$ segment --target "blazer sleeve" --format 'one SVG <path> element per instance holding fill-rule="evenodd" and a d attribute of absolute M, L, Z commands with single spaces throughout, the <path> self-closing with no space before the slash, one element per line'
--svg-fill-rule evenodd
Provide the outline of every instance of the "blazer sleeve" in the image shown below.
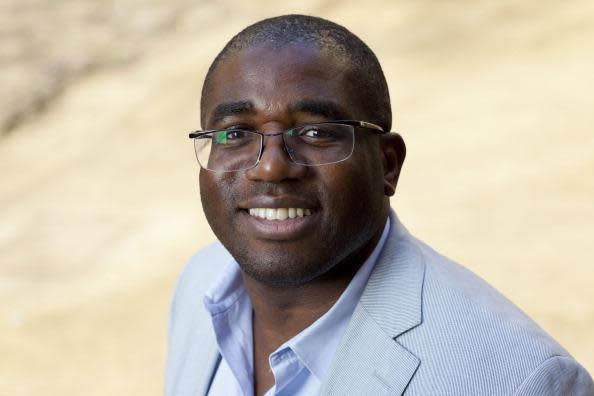
<path fill-rule="evenodd" d="M 570 357 L 558 356 L 553 356 L 545 361 L 532 372 L 520 386 L 514 394 L 518 396 L 541 396 L 565 395 L 588 396 L 594 396 L 594 383 L 588 372 L 574 359 Z"/>

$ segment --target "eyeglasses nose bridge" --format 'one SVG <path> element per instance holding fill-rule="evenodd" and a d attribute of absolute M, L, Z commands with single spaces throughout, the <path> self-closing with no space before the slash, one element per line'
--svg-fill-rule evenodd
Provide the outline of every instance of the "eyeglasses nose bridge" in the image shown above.
<path fill-rule="evenodd" d="M 282 136 L 283 147 L 283 151 L 287 154 L 288 158 L 292 161 L 292 159 L 287 146 L 285 138 L 285 134 L 289 131 L 281 131 L 281 132 L 270 134 L 265 134 L 260 132 L 256 132 L 260 135 L 261 139 L 260 151 L 258 159 L 258 163 L 259 163 L 263 156 L 265 147 L 266 147 L 265 140 L 267 138 Z"/>

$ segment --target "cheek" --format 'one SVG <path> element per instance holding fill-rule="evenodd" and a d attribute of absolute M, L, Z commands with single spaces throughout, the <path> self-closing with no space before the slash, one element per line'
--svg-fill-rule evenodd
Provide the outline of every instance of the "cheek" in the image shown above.
<path fill-rule="evenodd" d="M 360 162 L 360 168 L 363 174 L 363 177 L 367 180 L 372 198 L 378 202 L 382 202 L 384 198 L 384 175 L 383 154 L 378 139 L 369 139 L 361 144 L 359 148 L 363 149 L 359 152 Z"/>
<path fill-rule="evenodd" d="M 356 219 L 367 220 L 361 217 L 377 218 L 376 216 L 383 211 L 385 203 L 384 195 L 383 174 L 381 160 L 371 148 L 365 147 L 368 151 L 361 151 L 343 166 L 339 175 L 333 175 L 332 182 L 335 186 L 334 196 L 333 200 L 335 205 L 342 208 L 342 211 L 348 213 L 350 220 Z"/>
<path fill-rule="evenodd" d="M 201 169 L 199 178 L 200 194 L 203 209 L 208 220 L 211 225 L 218 219 L 219 221 L 235 207 L 235 196 L 233 192 L 234 179 L 233 174 L 218 174 Z"/>
<path fill-rule="evenodd" d="M 324 177 L 325 185 L 323 189 L 328 203 L 328 212 L 337 220 L 352 223 L 353 219 L 369 216 L 377 209 L 380 199 L 383 194 L 383 185 L 381 178 L 376 170 L 367 166 L 362 166 L 361 162 L 353 163 L 339 165 L 336 172 L 330 172 Z"/>
<path fill-rule="evenodd" d="M 202 205 L 205 207 L 209 206 L 211 201 L 216 201 L 216 195 L 218 195 L 218 191 L 214 187 L 216 186 L 216 182 L 212 174 L 206 171 L 200 169 L 199 182 L 199 188 Z"/>

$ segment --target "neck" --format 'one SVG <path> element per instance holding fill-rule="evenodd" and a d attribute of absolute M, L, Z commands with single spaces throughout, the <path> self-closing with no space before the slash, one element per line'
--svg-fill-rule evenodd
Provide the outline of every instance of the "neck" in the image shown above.
<path fill-rule="evenodd" d="M 277 286 L 263 283 L 242 273 L 244 283 L 253 307 L 253 324 L 254 336 L 260 339 L 260 347 L 265 341 L 267 351 L 271 352 L 309 326 L 328 311 L 337 301 L 359 269 L 369 256 L 380 239 L 382 232 L 379 232 L 361 249 L 327 273 L 305 284 L 292 286 Z"/>
<path fill-rule="evenodd" d="M 346 288 L 358 267 L 351 273 L 346 273 L 339 278 L 324 280 L 316 280 L 304 285 L 286 287 L 269 286 L 244 276 L 244 282 L 253 307 L 253 325 L 263 331 L 270 340 L 277 340 L 278 346 L 303 330 L 314 322 L 332 307 Z"/>

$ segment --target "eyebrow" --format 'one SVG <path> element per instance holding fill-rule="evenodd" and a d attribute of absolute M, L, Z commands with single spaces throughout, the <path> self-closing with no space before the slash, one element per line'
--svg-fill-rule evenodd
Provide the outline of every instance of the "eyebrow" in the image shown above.
<path fill-rule="evenodd" d="M 337 120 L 349 118 L 343 108 L 333 101 L 325 100 L 305 99 L 307 100 L 301 100 L 289 106 L 289 113 L 306 113 L 315 116 L 320 116 L 329 119 Z M 255 106 L 252 101 L 235 101 L 218 104 L 214 109 L 212 119 L 210 123 L 215 124 L 221 121 L 226 117 L 242 115 L 252 115 L 256 114 Z"/>
<path fill-rule="evenodd" d="M 344 119 L 349 118 L 341 106 L 334 102 L 326 100 L 301 100 L 290 106 L 290 112 L 293 113 L 301 112 L 316 116 L 321 116 L 325 118 L 337 120 L 338 119 Z"/>
<path fill-rule="evenodd" d="M 216 106 L 213 112 L 213 116 L 212 123 L 216 123 L 227 117 L 236 115 L 249 114 L 255 114 L 254 104 L 250 101 L 235 101 L 233 102 L 222 103 Z"/>

